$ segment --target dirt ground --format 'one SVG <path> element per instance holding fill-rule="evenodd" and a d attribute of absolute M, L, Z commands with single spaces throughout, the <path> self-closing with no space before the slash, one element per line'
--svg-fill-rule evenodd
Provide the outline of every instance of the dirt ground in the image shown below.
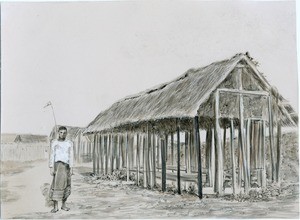
<path fill-rule="evenodd" d="M 162 193 L 158 190 L 149 190 L 138 187 L 129 182 L 118 180 L 113 181 L 101 180 L 88 175 L 90 168 L 78 167 L 75 170 L 75 174 L 72 178 L 72 193 L 68 200 L 68 206 L 72 209 L 68 212 L 61 210 L 54 214 L 49 212 L 51 211 L 50 203 L 47 199 L 47 192 L 51 178 L 47 165 L 47 161 L 38 161 L 28 165 L 20 171 L 2 172 L 1 177 L 1 219 L 39 219 L 43 218 L 52 219 L 70 219 L 127 218 L 167 218 L 171 219 L 176 218 L 295 218 L 299 219 L 299 199 L 298 184 L 295 184 L 292 193 L 272 197 L 266 201 L 247 200 L 241 201 L 224 198 L 215 198 L 205 194 L 204 199 L 200 201 L 197 196 L 188 194 L 178 195 L 171 192 Z"/>

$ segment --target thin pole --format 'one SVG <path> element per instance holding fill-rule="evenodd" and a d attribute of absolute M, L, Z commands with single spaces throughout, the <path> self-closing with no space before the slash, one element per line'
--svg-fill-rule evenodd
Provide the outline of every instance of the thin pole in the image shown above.
<path fill-rule="evenodd" d="M 166 190 L 166 148 L 165 144 L 167 143 L 167 140 L 165 140 L 161 139 L 161 153 L 162 169 L 162 191 L 165 192 Z M 166 136 L 167 138 L 167 135 Z"/>
<path fill-rule="evenodd" d="M 55 127 L 57 127 L 57 124 L 55 115 L 54 110 L 52 103 L 50 104 L 52 111 L 55 124 Z M 55 128 L 57 129 L 59 128 Z"/>
<path fill-rule="evenodd" d="M 235 156 L 234 139 L 234 128 L 233 119 L 231 119 L 230 130 L 230 135 L 231 141 L 230 139 L 231 147 L 231 155 L 232 171 L 232 180 L 233 194 L 236 194 L 236 173 Z"/>
<path fill-rule="evenodd" d="M 180 131 L 179 124 L 177 121 L 177 182 L 178 194 L 181 194 L 181 189 L 180 174 Z M 174 155 L 174 151 L 173 150 L 173 155 L 172 156 Z M 173 145 L 172 148 L 173 149 Z M 172 135 L 173 137 L 173 134 Z"/>
<path fill-rule="evenodd" d="M 195 143 L 194 141 L 196 152 L 197 152 L 198 160 L 198 196 L 201 200 L 203 198 L 202 183 L 202 174 L 201 157 L 201 144 L 199 132 L 199 123 L 198 116 L 195 116 L 194 121 Z"/>
<path fill-rule="evenodd" d="M 219 94 L 217 91 L 215 94 L 215 136 L 216 154 L 217 158 L 216 163 L 217 163 L 216 166 L 217 172 L 215 178 L 216 176 L 216 191 L 219 195 L 223 195 L 223 159 L 221 142 L 220 133 L 221 131 L 219 123 Z"/>
<path fill-rule="evenodd" d="M 272 175 L 271 173 L 272 178 L 272 182 L 276 181 L 275 180 L 276 174 L 276 167 L 274 151 L 274 143 L 273 123 L 272 106 L 272 97 L 271 94 L 268 98 L 268 102 L 269 118 L 269 132 L 270 150 L 271 161 L 272 171 Z"/>

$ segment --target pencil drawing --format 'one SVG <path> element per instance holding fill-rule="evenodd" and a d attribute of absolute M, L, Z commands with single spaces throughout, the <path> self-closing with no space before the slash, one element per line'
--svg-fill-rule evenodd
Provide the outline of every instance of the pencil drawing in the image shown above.
<path fill-rule="evenodd" d="M 92 219 L 105 218 L 118 219 L 141 218 L 150 219 L 169 218 L 299 218 L 299 164 L 297 90 L 295 62 L 294 2 L 241 2 L 237 3 L 205 2 L 108 1 L 104 2 L 56 3 L 3 3 L 1 9 L 1 30 L 4 49 L 1 71 L 3 82 L 1 117 L 1 219 Z M 278 43 L 286 42 L 285 48 Z"/>

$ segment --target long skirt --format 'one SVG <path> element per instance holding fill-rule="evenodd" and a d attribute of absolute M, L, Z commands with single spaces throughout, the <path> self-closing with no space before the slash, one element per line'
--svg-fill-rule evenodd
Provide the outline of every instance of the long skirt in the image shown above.
<path fill-rule="evenodd" d="M 60 161 L 54 163 L 54 174 L 52 184 L 51 183 L 50 195 L 49 195 L 52 200 L 57 201 L 61 200 L 65 201 L 71 193 L 71 180 L 70 169 L 69 165 Z"/>

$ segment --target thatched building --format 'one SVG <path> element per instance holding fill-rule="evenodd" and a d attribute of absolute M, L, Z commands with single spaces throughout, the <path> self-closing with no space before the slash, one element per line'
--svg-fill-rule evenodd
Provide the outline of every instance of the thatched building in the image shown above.
<path fill-rule="evenodd" d="M 298 117 L 292 107 L 265 78 L 258 70 L 253 59 L 246 54 L 238 54 L 231 58 L 201 68 L 189 70 L 174 80 L 125 98 L 115 103 L 109 108 L 100 113 L 88 126 L 84 132 L 93 142 L 93 167 L 95 173 L 106 173 L 126 167 L 127 171 L 127 179 L 134 178 L 138 184 L 143 183 L 144 187 L 152 187 L 160 185 L 165 192 L 168 181 L 177 181 L 177 190 L 179 194 L 185 185 L 181 181 L 197 183 L 198 194 L 201 199 L 203 186 L 212 187 L 216 193 L 223 195 L 228 181 L 233 193 L 241 191 L 248 193 L 252 186 L 266 187 L 268 175 L 272 181 L 279 181 L 279 175 L 281 159 L 281 126 L 297 127 Z M 266 169 L 266 155 L 270 155 L 270 164 L 271 170 Z M 206 132 L 206 139 L 201 141 L 199 133 Z M 268 136 L 269 148 L 266 147 L 266 136 Z M 229 130 L 230 136 L 225 132 Z"/>

